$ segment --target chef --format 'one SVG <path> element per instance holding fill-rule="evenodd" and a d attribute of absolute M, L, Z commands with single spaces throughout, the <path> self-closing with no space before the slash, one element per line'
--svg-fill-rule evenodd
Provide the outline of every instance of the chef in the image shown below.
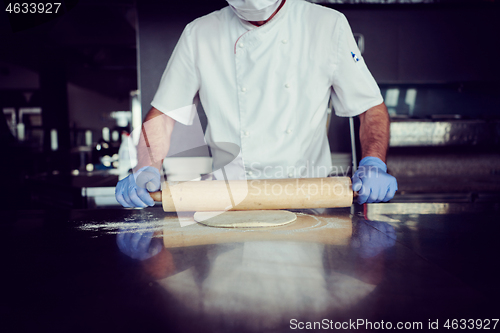
<path fill-rule="evenodd" d="M 246 179 L 324 177 L 329 175 L 332 169 L 330 150 L 326 133 L 327 110 L 330 97 L 337 116 L 346 117 L 358 116 L 360 120 L 360 140 L 363 158 L 353 178 L 353 191 L 359 191 L 358 204 L 390 201 L 397 189 L 396 179 L 387 173 L 386 159 L 389 137 L 389 116 L 379 89 L 362 57 L 345 16 L 337 11 L 301 0 L 228 0 L 229 6 L 197 19 L 186 26 L 170 59 L 143 125 L 141 140 L 138 147 L 139 163 L 132 174 L 118 183 L 116 189 L 116 200 L 125 207 L 143 207 L 155 205 L 148 192 L 160 189 L 160 172 L 162 160 L 167 154 L 170 144 L 170 138 L 175 122 L 190 126 L 196 113 L 193 100 L 198 96 L 209 120 L 205 136 L 208 145 L 219 142 L 235 143 L 240 149 L 238 157 Z M 215 166 L 218 156 L 213 156 Z"/>

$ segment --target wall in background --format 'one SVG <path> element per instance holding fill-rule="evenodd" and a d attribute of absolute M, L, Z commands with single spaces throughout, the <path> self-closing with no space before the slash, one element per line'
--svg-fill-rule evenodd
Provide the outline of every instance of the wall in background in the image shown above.
<path fill-rule="evenodd" d="M 16 65 L 4 62 L 0 62 L 0 89 L 25 89 L 32 90 L 39 89 L 39 76 L 36 72 L 21 66 Z"/>
<path fill-rule="evenodd" d="M 396 83 L 434 84 L 470 81 L 499 81 L 500 63 L 492 59 L 497 51 L 500 38 L 500 6 L 433 6 L 429 6 L 371 7 L 367 9 L 356 9 L 354 5 L 348 8 L 336 7 L 344 13 L 350 22 L 353 32 L 360 33 L 365 37 L 365 49 L 364 56 L 373 74 L 379 83 L 385 84 Z"/>
<path fill-rule="evenodd" d="M 130 111 L 130 101 L 122 99 L 114 99 L 108 96 L 103 95 L 91 90 L 77 86 L 68 82 L 68 99 L 69 117 L 70 127 L 76 126 L 80 129 L 89 129 L 99 133 L 103 127 L 107 127 L 111 129 L 116 126 L 116 121 L 110 117 L 112 111 Z M 99 138 L 94 138 L 96 143 Z"/>

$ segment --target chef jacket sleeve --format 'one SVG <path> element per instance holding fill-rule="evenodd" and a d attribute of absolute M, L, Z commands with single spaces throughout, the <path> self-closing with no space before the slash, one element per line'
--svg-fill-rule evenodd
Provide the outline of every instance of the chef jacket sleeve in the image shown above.
<path fill-rule="evenodd" d="M 341 14 L 334 32 L 333 45 L 334 49 L 332 53 L 334 57 L 333 64 L 334 62 L 332 81 L 333 92 L 332 93 L 332 101 L 336 115 L 344 117 L 350 117 L 358 115 L 375 106 L 383 102 L 379 87 L 367 67 L 355 40 L 348 22 L 344 15 Z"/>
<path fill-rule="evenodd" d="M 163 74 L 157 91 L 151 104 L 152 106 L 179 122 L 185 125 L 192 125 L 196 110 L 193 100 L 199 89 L 199 78 L 195 64 L 190 24 L 184 30 L 172 54 L 165 70 Z"/>

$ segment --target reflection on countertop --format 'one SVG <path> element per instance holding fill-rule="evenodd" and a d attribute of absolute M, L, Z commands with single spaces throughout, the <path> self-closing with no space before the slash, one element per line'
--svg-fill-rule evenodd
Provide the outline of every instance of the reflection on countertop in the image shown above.
<path fill-rule="evenodd" d="M 382 280 L 383 251 L 395 245 L 394 228 L 385 222 L 357 220 L 353 231 L 352 215 L 345 209 L 331 211 L 326 214 L 315 215 L 315 211 L 297 211 L 298 217 L 296 222 L 286 227 L 231 229 L 210 228 L 200 224 L 190 225 L 181 230 L 175 216 L 166 217 L 163 232 L 164 248 L 160 254 L 157 249 L 158 238 L 153 237 L 154 226 L 142 227 L 135 224 L 135 229 L 125 228 L 117 235 L 117 242 L 121 251 L 132 258 L 143 260 L 143 269 L 186 309 L 185 315 L 204 319 L 212 328 L 237 329 L 256 331 L 277 329 L 291 318 L 306 318 L 320 320 L 331 313 L 348 310 L 370 294 Z"/>
<path fill-rule="evenodd" d="M 496 301 L 500 295 L 492 263 L 500 247 L 495 240 L 499 227 L 495 219 L 500 206 L 493 204 L 371 204 L 344 209 L 330 209 L 323 211 L 296 211 L 299 218 L 295 224 L 263 230 L 219 230 L 194 224 L 183 227 L 175 214 L 168 214 L 159 209 L 46 211 L 10 213 L 3 225 L 8 234 L 3 244 L 8 249 L 18 249 L 6 261 L 6 280 L 3 286 L 9 286 L 2 306 L 13 316 L 2 325 L 19 326 L 20 330 L 61 328 L 76 331 L 143 330 L 245 332 L 279 332 L 291 330 L 291 320 L 306 322 L 329 320 L 336 322 L 361 319 L 368 321 L 403 321 L 422 322 L 425 328 L 429 320 L 452 318 L 488 318 L 498 313 Z M 85 323 L 80 329 L 73 326 L 76 321 Z"/>

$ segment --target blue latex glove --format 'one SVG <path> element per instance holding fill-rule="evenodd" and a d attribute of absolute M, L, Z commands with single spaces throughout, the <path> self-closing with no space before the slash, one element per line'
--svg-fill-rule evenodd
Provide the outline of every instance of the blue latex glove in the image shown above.
<path fill-rule="evenodd" d="M 150 197 L 149 192 L 157 191 L 160 189 L 161 179 L 159 171 L 156 168 L 149 166 L 141 168 L 141 169 L 118 182 L 115 191 L 116 200 L 124 207 L 130 208 L 133 207 L 138 207 L 143 208 L 149 206 L 154 206 L 154 200 Z"/>
<path fill-rule="evenodd" d="M 368 203 L 385 202 L 390 200 L 394 197 L 395 193 L 398 188 L 396 178 L 386 173 L 387 167 L 383 161 L 375 157 L 364 157 L 361 161 L 357 170 L 352 178 L 352 185 L 353 191 L 358 192 L 358 204 Z"/>
<path fill-rule="evenodd" d="M 152 238 L 153 234 L 153 231 L 140 230 L 134 231 L 134 229 L 128 228 L 122 228 L 117 236 L 117 245 L 121 252 L 133 259 L 144 260 L 148 259 L 160 253 L 163 248 L 162 240 L 157 238 Z"/>

